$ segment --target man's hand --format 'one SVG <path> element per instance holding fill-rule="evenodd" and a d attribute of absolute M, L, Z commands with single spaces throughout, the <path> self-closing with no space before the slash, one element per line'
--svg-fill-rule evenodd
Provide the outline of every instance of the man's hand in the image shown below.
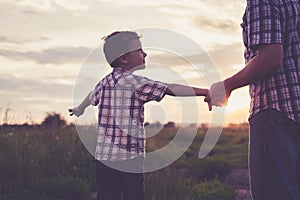
<path fill-rule="evenodd" d="M 208 103 L 209 107 L 210 111 L 211 110 L 211 106 L 226 106 L 228 102 L 228 99 L 231 93 L 231 91 L 226 88 L 225 84 L 226 83 L 222 81 L 220 82 L 214 83 L 211 87 L 209 93 L 204 100 L 204 101 Z"/>
<path fill-rule="evenodd" d="M 78 117 L 82 115 L 84 113 L 84 109 L 81 109 L 80 107 L 77 107 L 73 108 L 67 110 L 70 112 L 70 116 L 74 115 Z"/>

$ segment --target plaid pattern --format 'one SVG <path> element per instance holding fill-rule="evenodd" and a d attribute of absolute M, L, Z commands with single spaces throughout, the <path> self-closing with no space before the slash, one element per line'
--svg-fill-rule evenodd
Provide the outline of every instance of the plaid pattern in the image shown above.
<path fill-rule="evenodd" d="M 269 76 L 265 79 L 252 84 L 250 84 L 250 94 L 251 98 L 250 113 L 250 118 L 255 114 L 264 109 L 272 108 L 282 112 L 295 121 L 300 122 L 300 5 L 299 0 L 253 0 L 247 1 L 247 5 L 242 24 L 244 45 L 246 47 L 244 56 L 247 63 L 256 55 L 256 46 L 262 44 L 282 44 L 284 53 L 283 62 L 283 66 Z"/>
<path fill-rule="evenodd" d="M 144 155 L 145 149 L 145 140 L 143 122 L 144 124 L 144 104 L 152 100 L 159 101 L 164 97 L 167 88 L 167 84 L 152 80 L 123 71 L 119 68 L 117 68 L 99 82 L 90 96 L 91 105 L 98 105 L 99 109 L 98 124 L 98 136 L 95 157 L 98 160 L 126 160 L 131 159 L 139 155 Z"/>

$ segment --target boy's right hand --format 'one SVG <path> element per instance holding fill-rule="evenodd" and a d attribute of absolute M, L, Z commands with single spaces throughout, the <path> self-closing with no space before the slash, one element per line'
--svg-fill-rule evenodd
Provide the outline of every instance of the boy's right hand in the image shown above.
<path fill-rule="evenodd" d="M 212 105 L 211 100 L 210 93 L 208 92 L 204 100 L 204 103 L 205 101 L 208 105 L 209 112 L 210 111 L 212 110 Z"/>
<path fill-rule="evenodd" d="M 82 115 L 84 113 L 84 109 L 81 109 L 80 107 L 77 107 L 73 108 L 67 110 L 70 112 L 70 116 L 74 115 L 78 117 Z"/>

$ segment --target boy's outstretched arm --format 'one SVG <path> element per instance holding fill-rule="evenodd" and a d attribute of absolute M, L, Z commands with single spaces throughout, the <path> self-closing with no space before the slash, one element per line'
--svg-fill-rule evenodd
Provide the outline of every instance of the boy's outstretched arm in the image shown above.
<path fill-rule="evenodd" d="M 208 97 L 209 99 L 209 90 L 207 89 L 192 87 L 184 85 L 176 84 L 168 84 L 168 87 L 166 91 L 166 94 L 172 96 L 183 96 L 181 97 L 188 96 L 205 96 L 207 100 Z M 212 108 L 210 101 L 206 101 L 208 105 L 208 108 L 211 112 Z"/>
<path fill-rule="evenodd" d="M 79 106 L 69 109 L 67 110 L 70 112 L 70 116 L 74 115 L 78 117 L 82 115 L 84 112 L 85 108 L 89 106 L 90 104 L 91 106 L 90 98 L 89 100 L 90 94 L 91 93 L 89 93 Z"/>
<path fill-rule="evenodd" d="M 168 88 L 167 89 L 166 94 L 172 96 L 207 96 L 209 92 L 209 90 L 208 89 L 198 88 L 193 87 L 184 85 L 176 84 L 168 84 Z"/>

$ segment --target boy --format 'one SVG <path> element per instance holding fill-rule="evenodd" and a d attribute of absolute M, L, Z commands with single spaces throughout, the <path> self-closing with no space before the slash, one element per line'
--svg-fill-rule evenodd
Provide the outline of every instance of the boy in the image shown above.
<path fill-rule="evenodd" d="M 98 200 L 120 200 L 122 195 L 124 200 L 131 200 L 135 199 L 140 200 L 144 199 L 144 177 L 143 173 L 134 173 L 122 172 L 108 167 L 109 163 L 113 165 L 128 165 L 130 162 L 139 164 L 131 167 L 137 167 L 137 171 L 141 172 L 145 149 L 144 124 L 144 104 L 150 101 L 160 101 L 165 95 L 178 96 L 206 96 L 209 90 L 174 84 L 168 84 L 151 80 L 147 78 L 139 76 L 133 74 L 134 71 L 145 68 L 145 57 L 148 55 L 142 50 L 142 46 L 138 34 L 131 31 L 117 31 L 104 38 L 105 43 L 103 48 L 106 59 L 113 69 L 113 71 L 100 81 L 95 88 L 83 101 L 78 107 L 69 109 L 70 115 L 75 115 L 78 117 L 83 114 L 86 107 L 90 105 L 99 105 L 98 132 L 97 146 L 95 156 L 96 160 L 96 172 Z"/>

